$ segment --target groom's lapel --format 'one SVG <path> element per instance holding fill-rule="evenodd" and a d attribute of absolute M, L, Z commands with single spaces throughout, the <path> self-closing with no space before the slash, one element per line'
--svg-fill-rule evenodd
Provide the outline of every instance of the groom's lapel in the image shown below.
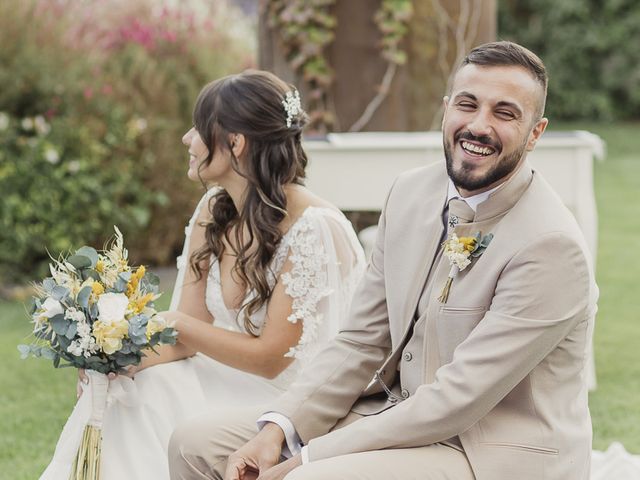
<path fill-rule="evenodd" d="M 416 309 L 420 296 L 423 291 L 429 273 L 434 264 L 435 257 L 438 250 L 444 229 L 442 214 L 446 202 L 447 184 L 444 180 L 431 195 L 425 195 L 425 207 L 416 214 L 423 217 L 415 219 L 417 228 L 406 230 L 414 232 L 417 238 L 414 244 L 417 245 L 416 249 L 407 253 L 413 260 L 415 267 L 412 271 L 413 278 L 406 293 L 406 299 L 402 319 L 403 323 L 410 321 Z"/>

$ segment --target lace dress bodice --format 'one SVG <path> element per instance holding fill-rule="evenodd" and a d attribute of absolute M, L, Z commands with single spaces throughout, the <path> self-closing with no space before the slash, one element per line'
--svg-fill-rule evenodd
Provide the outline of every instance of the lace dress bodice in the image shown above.
<path fill-rule="evenodd" d="M 351 225 L 341 212 L 329 208 L 309 206 L 282 237 L 277 247 L 268 272 L 267 279 L 271 288 L 280 278 L 285 288 L 285 293 L 292 298 L 292 311 L 288 318 L 291 323 L 302 322 L 302 334 L 297 345 L 291 348 L 286 355 L 298 359 L 272 381 L 283 390 L 289 385 L 306 362 L 338 331 L 338 324 L 347 311 L 350 297 L 364 269 L 364 255 Z M 226 308 L 222 293 L 220 267 L 217 257 L 212 256 L 207 279 L 206 304 L 216 326 L 238 332 L 247 333 L 242 317 L 236 309 Z M 251 321 L 259 333 L 264 326 L 267 309 L 266 304 L 251 316 Z M 186 246 L 193 225 L 203 204 L 211 197 L 209 193 L 203 198 L 186 230 L 187 235 Z M 185 254 L 178 258 L 179 271 L 186 267 Z M 248 292 L 244 300 L 248 300 L 256 293 Z M 179 296 L 174 291 L 174 300 Z"/>

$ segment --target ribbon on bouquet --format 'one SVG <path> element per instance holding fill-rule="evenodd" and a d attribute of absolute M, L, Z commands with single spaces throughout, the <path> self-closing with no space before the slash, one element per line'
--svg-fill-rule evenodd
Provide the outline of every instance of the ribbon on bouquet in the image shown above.
<path fill-rule="evenodd" d="M 106 375 L 92 370 L 87 370 L 86 373 L 89 379 L 88 385 L 83 385 L 83 396 L 87 395 L 90 400 L 91 410 L 71 471 L 70 480 L 100 480 L 100 472 L 102 441 L 102 431 L 104 416 L 108 407 L 114 403 L 118 402 L 128 406 L 136 406 L 140 402 L 136 385 L 131 378 L 121 375 L 110 381 Z"/>
<path fill-rule="evenodd" d="M 84 429 L 82 438 L 74 461 L 72 465 L 70 480 L 100 480 L 100 474 L 101 450 L 102 442 L 102 424 L 105 410 L 107 406 L 107 398 L 109 386 L 109 380 L 106 375 L 88 369 L 86 373 L 89 378 L 89 384 L 83 395 L 89 394 L 91 399 L 91 411 L 89 419 Z"/>
<path fill-rule="evenodd" d="M 109 407 L 115 403 L 120 403 L 128 407 L 135 407 L 141 404 L 141 401 L 138 392 L 137 386 L 133 379 L 124 375 L 120 375 L 114 379 L 110 381 L 107 396 L 107 407 Z"/>

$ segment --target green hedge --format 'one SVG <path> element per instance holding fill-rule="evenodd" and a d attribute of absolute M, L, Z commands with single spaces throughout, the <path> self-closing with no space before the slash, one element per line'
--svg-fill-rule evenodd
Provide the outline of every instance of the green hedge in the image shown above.
<path fill-rule="evenodd" d="M 180 137 L 191 124 L 191 108 L 201 87 L 211 79 L 249 67 L 253 60 L 252 29 L 246 19 L 222 2 L 187 0 L 174 9 L 158 9 L 158 2 L 140 0 L 136 2 L 87 0 L 82 1 L 11 0 L 0 4 L 0 193 L 0 283 L 37 278 L 45 272 L 48 257 L 84 244 L 100 247 L 113 232 L 114 223 L 121 228 L 134 263 L 170 263 L 182 242 L 186 221 L 203 190 L 186 178 L 188 158 Z"/>
<path fill-rule="evenodd" d="M 550 117 L 561 119 L 584 119 L 591 120 L 640 119 L 640 3 L 636 0 L 561 0 L 504 0 L 499 3 L 499 37 L 523 43 L 540 55 L 547 66 L 550 75 L 549 96 L 547 112 Z"/>

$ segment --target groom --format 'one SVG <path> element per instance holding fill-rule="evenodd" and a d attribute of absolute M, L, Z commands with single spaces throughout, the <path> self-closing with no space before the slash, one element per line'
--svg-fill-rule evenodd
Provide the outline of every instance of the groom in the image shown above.
<path fill-rule="evenodd" d="M 366 274 L 354 296 L 350 315 L 338 337 L 314 359 L 291 389 L 267 409 L 221 411 L 182 426 L 173 436 L 169 451 L 172 479 L 224 478 L 231 480 L 254 478 L 267 479 L 389 479 L 568 480 L 589 478 L 591 427 L 587 401 L 585 364 L 596 308 L 597 290 L 583 237 L 573 217 L 538 172 L 525 159 L 547 127 L 543 115 L 548 81 L 543 63 L 536 55 L 515 43 L 499 42 L 478 46 L 467 55 L 456 73 L 450 95 L 444 98 L 443 138 L 446 162 L 408 172 L 396 179 L 381 216 L 376 244 Z"/>

